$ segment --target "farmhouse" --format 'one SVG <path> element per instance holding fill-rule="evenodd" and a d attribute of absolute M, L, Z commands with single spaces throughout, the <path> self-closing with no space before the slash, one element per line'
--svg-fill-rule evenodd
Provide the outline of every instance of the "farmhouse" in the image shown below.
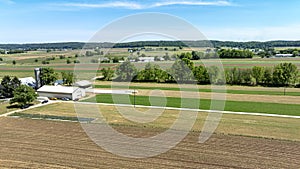
<path fill-rule="evenodd" d="M 66 97 L 71 99 L 74 100 L 79 99 L 85 96 L 85 90 L 81 89 L 77 87 L 73 87 L 57 86 L 48 86 L 46 85 L 37 90 L 38 95 L 41 97 L 58 98 L 62 98 Z"/>

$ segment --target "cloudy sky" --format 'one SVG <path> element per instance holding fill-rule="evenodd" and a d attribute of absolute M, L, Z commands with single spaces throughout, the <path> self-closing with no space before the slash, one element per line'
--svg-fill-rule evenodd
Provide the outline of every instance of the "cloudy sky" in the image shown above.
<path fill-rule="evenodd" d="M 300 1 L 298 0 L 237 0 L 169 0 L 165 1 L 159 0 L 101 0 L 64 0 L 60 1 L 56 0 L 0 0 L 0 43 L 19 43 L 42 42 L 58 42 L 79 41 L 86 42 L 98 31 L 107 25 L 122 17 L 135 14 L 147 12 L 155 12 L 164 13 L 176 16 L 187 21 L 201 31 L 208 39 L 217 40 L 250 41 L 287 40 L 300 40 Z"/>

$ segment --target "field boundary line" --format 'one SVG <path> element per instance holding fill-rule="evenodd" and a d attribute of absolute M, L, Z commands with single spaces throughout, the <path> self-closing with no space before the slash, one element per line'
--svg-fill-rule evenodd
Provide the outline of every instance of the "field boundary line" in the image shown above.
<path fill-rule="evenodd" d="M 59 101 L 49 101 L 48 103 L 42 104 L 41 103 L 36 105 L 31 106 L 28 108 L 24 109 L 20 109 L 5 113 L 0 115 L 0 117 L 6 117 L 11 115 L 15 113 L 21 112 L 35 108 L 36 108 L 44 106 L 55 103 L 59 103 Z"/>
<path fill-rule="evenodd" d="M 185 108 L 167 107 L 153 106 L 135 105 L 135 107 L 140 108 L 149 108 L 160 109 L 173 110 L 192 111 L 198 112 L 215 113 L 231 114 L 240 115 L 246 115 L 257 116 L 274 117 L 289 118 L 300 119 L 300 116 L 285 115 L 275 114 L 260 113 L 252 112 L 242 112 L 226 111 L 214 110 L 196 109 Z M 128 104 L 119 104 L 101 103 L 82 102 L 77 102 L 74 104 L 94 104 L 107 106 L 111 106 L 130 107 L 134 107 L 134 105 Z M 65 102 L 68 103 L 74 103 L 72 102 Z"/>

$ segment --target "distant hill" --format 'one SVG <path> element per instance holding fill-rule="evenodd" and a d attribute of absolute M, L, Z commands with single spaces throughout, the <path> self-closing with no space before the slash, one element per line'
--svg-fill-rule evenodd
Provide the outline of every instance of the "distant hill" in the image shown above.
<path fill-rule="evenodd" d="M 186 46 L 193 47 L 221 47 L 244 48 L 262 48 L 285 47 L 300 47 L 300 41 L 278 41 L 256 42 L 255 41 L 249 42 L 245 42 L 223 41 L 219 41 L 213 40 L 211 41 L 141 41 L 137 42 L 119 43 L 116 44 L 107 42 L 99 43 L 91 43 L 73 42 L 51 43 L 45 43 L 23 44 L 0 44 L 0 49 L 12 50 L 19 49 L 27 50 L 44 49 L 82 49 L 85 45 L 85 48 L 97 48 L 95 47 L 104 48 L 112 48 L 110 47 L 119 48 L 124 48 L 147 47 L 188 47 Z"/>

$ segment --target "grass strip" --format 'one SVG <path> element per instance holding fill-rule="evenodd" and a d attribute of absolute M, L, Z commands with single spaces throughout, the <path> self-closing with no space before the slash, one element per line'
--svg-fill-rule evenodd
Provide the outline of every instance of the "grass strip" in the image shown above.
<path fill-rule="evenodd" d="M 265 103 L 263 102 L 252 102 L 230 101 L 225 101 L 225 108 L 224 110 L 228 111 L 243 112 L 247 112 L 272 114 L 287 115 L 300 116 L 300 105 L 292 104 Z M 196 109 L 198 104 L 200 109 L 205 109 L 209 110 L 211 105 L 212 100 L 208 99 L 204 99 L 182 98 L 184 99 L 173 97 L 153 97 L 149 98 L 149 96 L 135 96 L 135 105 L 156 106 L 166 107 L 185 108 L 191 108 Z M 95 102 L 100 103 L 121 104 L 134 104 L 134 96 L 130 95 L 108 94 L 101 94 L 94 97 L 83 101 L 86 102 Z M 214 103 L 218 104 L 223 102 L 222 101 L 214 100 Z"/>

